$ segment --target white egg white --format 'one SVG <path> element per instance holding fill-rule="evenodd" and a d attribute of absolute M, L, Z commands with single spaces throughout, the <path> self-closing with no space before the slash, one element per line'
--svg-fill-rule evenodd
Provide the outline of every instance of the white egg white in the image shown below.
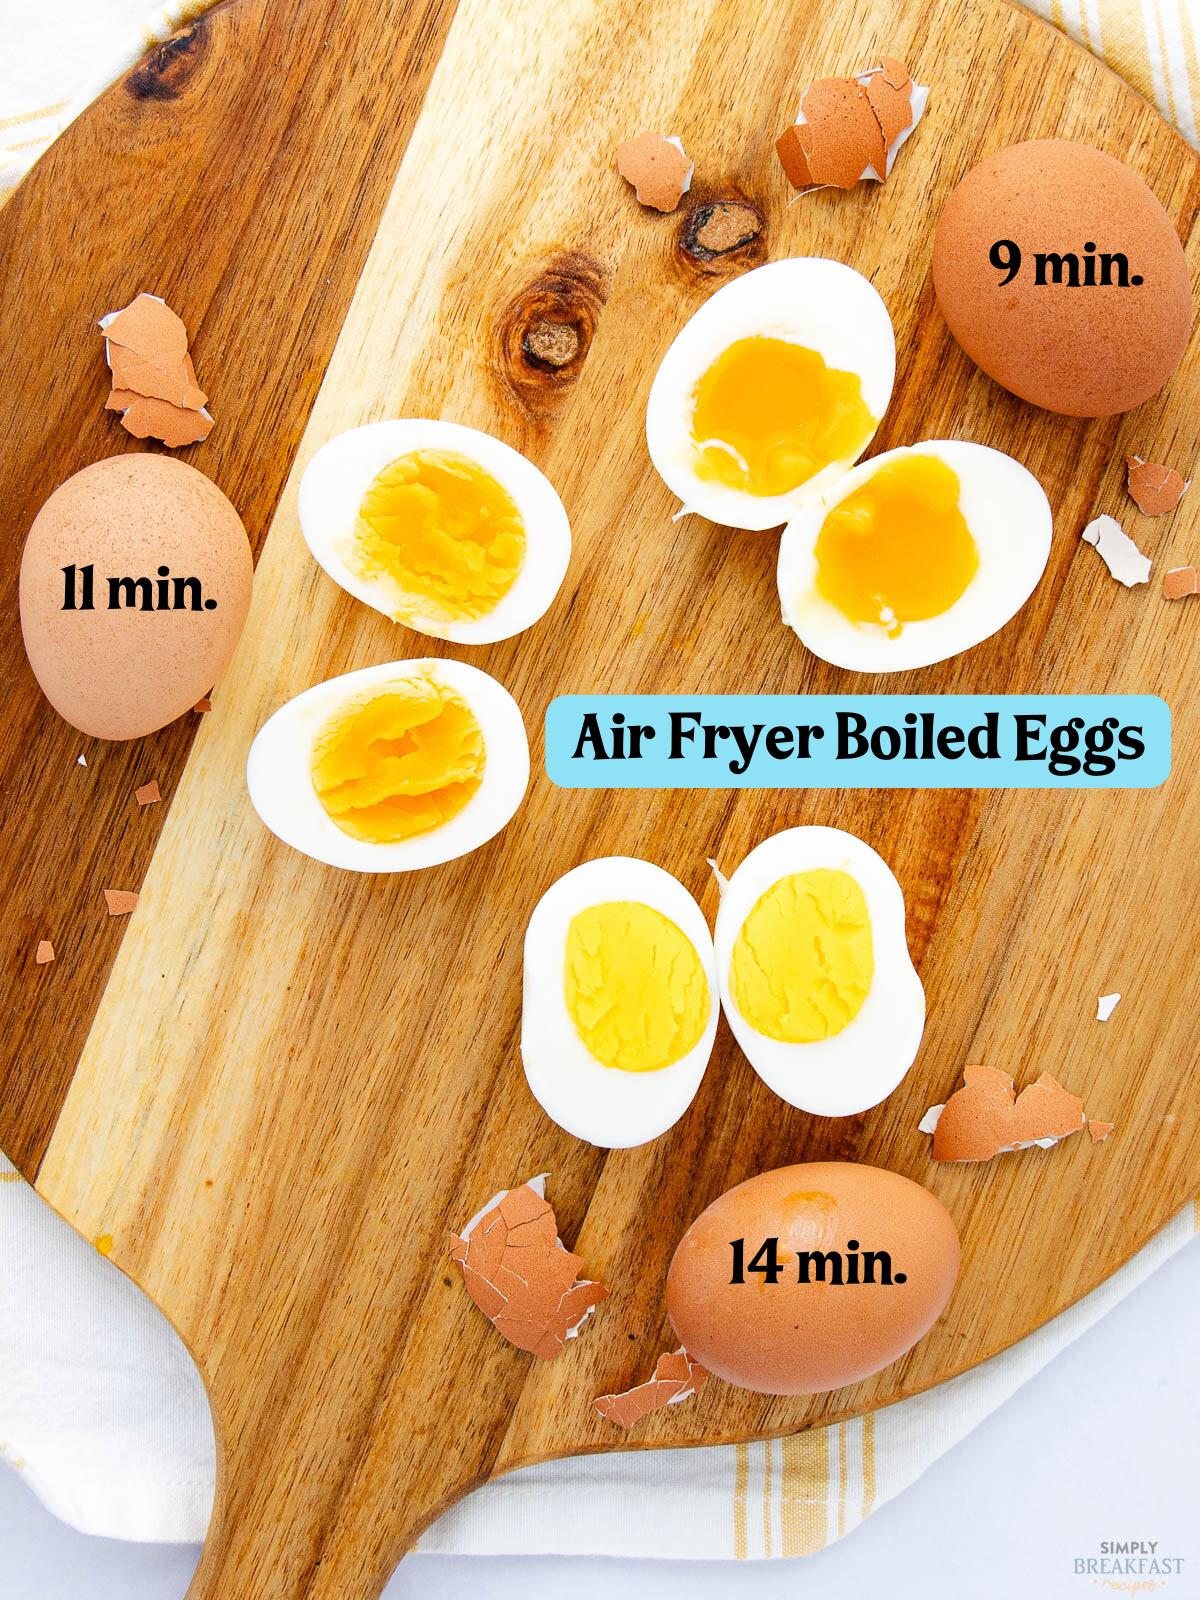
<path fill-rule="evenodd" d="M 466 663 L 432 658 L 398 661 L 365 668 L 322 682 L 285 703 L 261 728 L 252 745 L 246 765 L 250 799 L 262 821 L 282 841 L 315 860 L 351 871 L 389 873 L 434 866 L 464 855 L 494 837 L 513 816 L 525 792 L 529 775 L 529 750 L 524 723 L 516 701 L 495 679 Z M 462 810 L 438 828 L 404 841 L 379 844 L 355 838 L 340 829 L 320 803 L 311 774 L 312 753 L 318 736 L 337 711 L 368 691 L 379 691 L 421 669 L 429 669 L 468 703 L 483 732 L 486 764 L 479 788 Z"/>
<path fill-rule="evenodd" d="M 566 574 L 571 550 L 569 523 L 562 502 L 547 478 L 526 457 L 494 437 L 462 425 L 431 419 L 395 419 L 368 424 L 334 436 L 313 457 L 302 476 L 297 503 L 304 538 L 320 566 L 351 595 L 418 632 L 464 644 L 488 644 L 514 635 L 535 623 L 551 605 Z M 490 612 L 476 619 L 454 622 L 414 613 L 396 585 L 386 578 L 364 575 L 354 562 L 354 533 L 362 500 L 374 477 L 398 457 L 420 450 L 441 450 L 467 457 L 488 473 L 511 495 L 524 524 L 527 544 L 524 562 L 511 588 Z"/>
<path fill-rule="evenodd" d="M 658 866 L 632 857 L 610 857 L 591 860 L 569 871 L 546 890 L 531 917 L 525 937 L 521 1049 L 524 1069 L 531 1091 L 549 1117 L 569 1133 L 601 1148 L 629 1148 L 659 1137 L 683 1115 L 695 1096 L 712 1051 L 719 1010 L 717 974 L 710 931 L 699 906 L 679 881 Z M 702 963 L 709 986 L 709 1014 L 702 1038 L 684 1058 L 657 1071 L 636 1072 L 605 1066 L 590 1053 L 579 1036 L 567 1008 L 564 983 L 567 932 L 573 917 L 588 907 L 610 901 L 642 902 L 671 920 L 692 943 Z"/>
<path fill-rule="evenodd" d="M 776 571 L 784 621 L 813 653 L 836 666 L 868 673 L 900 671 L 927 666 L 954 656 L 985 640 L 1010 620 L 1031 595 L 1045 568 L 1051 547 L 1052 515 L 1046 495 L 1036 478 L 1016 460 L 994 449 L 966 441 L 928 441 L 886 452 L 861 465 L 800 508 L 783 532 Z M 827 514 L 887 464 L 903 457 L 923 454 L 939 459 L 956 473 L 960 486 L 959 505 L 978 550 L 979 567 L 960 599 L 938 616 L 905 624 L 899 636 L 891 639 L 882 628 L 850 620 L 817 591 L 816 544 Z"/>
<path fill-rule="evenodd" d="M 723 286 L 692 315 L 664 355 L 652 385 L 647 406 L 647 442 L 654 467 L 685 508 L 724 525 L 751 530 L 771 529 L 786 521 L 802 501 L 842 476 L 858 456 L 832 463 L 786 495 L 760 496 L 697 477 L 696 447 L 690 431 L 697 383 L 716 359 L 734 342 L 754 335 L 780 338 L 818 352 L 829 367 L 858 374 L 865 403 L 878 425 L 889 403 L 895 374 L 895 335 L 887 308 L 870 281 L 848 266 L 823 257 L 781 259 L 753 270 Z"/>
<path fill-rule="evenodd" d="M 890 868 L 874 850 L 854 835 L 829 827 L 803 826 L 781 832 L 760 843 L 723 884 L 714 938 L 723 1009 L 736 1040 L 755 1071 L 772 1090 L 790 1104 L 811 1114 L 833 1117 L 856 1114 L 878 1103 L 895 1089 L 915 1059 L 924 1028 L 925 992 L 910 958 L 905 933 L 905 909 L 902 891 Z M 787 1043 L 757 1032 L 742 1015 L 732 995 L 731 967 L 734 944 L 747 917 L 761 896 L 782 877 L 821 868 L 844 871 L 857 881 L 865 898 L 871 922 L 874 969 L 872 984 L 858 1013 L 839 1034 L 809 1043 Z"/>

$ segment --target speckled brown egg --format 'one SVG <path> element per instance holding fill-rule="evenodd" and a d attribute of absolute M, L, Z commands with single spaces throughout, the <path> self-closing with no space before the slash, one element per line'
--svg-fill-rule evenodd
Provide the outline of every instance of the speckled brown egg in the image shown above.
<path fill-rule="evenodd" d="M 719 1197 L 694 1222 L 680 1241 L 669 1269 L 666 1290 L 667 1311 L 674 1330 L 689 1354 L 713 1373 L 734 1385 L 766 1394 L 814 1394 L 844 1387 L 871 1375 L 907 1352 L 932 1326 L 949 1300 L 959 1266 L 959 1241 L 953 1220 L 932 1193 L 900 1174 L 856 1163 L 828 1162 L 781 1167 L 745 1181 Z M 776 1281 L 763 1269 L 777 1264 Z"/>
<path fill-rule="evenodd" d="M 46 698 L 67 721 L 86 735 L 115 740 L 135 738 L 157 730 L 191 708 L 213 685 L 230 658 L 244 625 L 251 595 L 252 559 L 246 531 L 234 507 L 216 485 L 194 468 L 166 455 L 139 453 L 107 458 L 78 472 L 57 488 L 40 510 L 26 539 L 20 571 L 20 617 L 28 659 Z"/>
<path fill-rule="evenodd" d="M 1184 352 L 1191 326 L 1190 282 L 1184 252 L 1171 218 L 1149 187 L 1118 159 L 1085 145 L 1061 140 L 1035 140 L 1003 149 L 971 170 L 950 195 L 938 224 L 933 253 L 933 281 L 939 305 L 957 342 L 986 373 L 1017 396 L 1055 413 L 1091 417 L 1123 412 L 1154 395 L 1169 379 Z M 1021 258 L 1012 276 L 1013 243 Z"/>

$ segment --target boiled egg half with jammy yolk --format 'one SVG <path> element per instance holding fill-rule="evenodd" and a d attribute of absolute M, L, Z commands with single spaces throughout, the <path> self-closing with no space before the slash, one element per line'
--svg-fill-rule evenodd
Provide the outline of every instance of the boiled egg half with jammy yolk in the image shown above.
<path fill-rule="evenodd" d="M 889 401 L 894 381 L 895 345 L 892 323 L 881 297 L 867 279 L 841 262 L 812 257 L 780 260 L 758 268 L 723 286 L 693 314 L 665 353 L 653 383 L 647 406 L 647 443 L 655 468 L 685 508 L 724 525 L 764 530 L 785 523 L 800 500 L 844 475 L 871 441 Z"/>
<path fill-rule="evenodd" d="M 931 441 L 886 452 L 863 464 L 797 511 L 782 535 L 777 572 L 783 619 L 812 652 L 838 667 L 876 673 L 923 667 L 948 658 L 981 642 L 1007 623 L 1031 595 L 1045 568 L 1051 547 L 1052 513 L 1042 486 L 1024 466 L 1000 451 L 964 441 Z"/>
<path fill-rule="evenodd" d="M 806 1112 L 830 1117 L 852 1115 L 877 1104 L 898 1085 L 915 1058 L 924 1027 L 925 995 L 907 949 L 903 892 L 884 860 L 859 838 L 835 828 L 808 826 L 782 831 L 759 844 L 723 885 L 714 938 L 722 1001 L 733 1035 L 755 1071 L 783 1100 Z"/>
<path fill-rule="evenodd" d="M 319 564 L 350 594 L 418 632 L 460 643 L 481 644 L 508 638 L 535 623 L 553 602 L 571 557 L 569 525 L 561 500 L 545 476 L 521 454 L 479 430 L 438 420 L 411 419 L 375 422 L 335 436 L 316 453 L 303 474 L 299 492 L 299 516 L 304 537 Z"/>
<path fill-rule="evenodd" d="M 248 756 L 247 779 L 250 798 L 261 819 L 281 840 L 314 859 L 336 867 L 367 872 L 397 872 L 432 866 L 465 854 L 492 838 L 511 818 L 523 797 L 530 770 L 525 726 L 517 703 L 497 681 L 472 666 L 449 660 L 419 658 L 369 667 L 321 683 L 284 704 L 259 731 Z"/>
<path fill-rule="evenodd" d="M 566 873 L 545 892 L 532 914 L 525 937 L 521 1053 L 530 1090 L 552 1120 L 574 1136 L 604 1148 L 630 1148 L 657 1137 L 676 1122 L 693 1100 L 712 1050 L 719 1008 L 717 976 L 710 930 L 697 904 L 681 883 L 663 869 L 637 858 L 611 857 L 591 860 Z"/>

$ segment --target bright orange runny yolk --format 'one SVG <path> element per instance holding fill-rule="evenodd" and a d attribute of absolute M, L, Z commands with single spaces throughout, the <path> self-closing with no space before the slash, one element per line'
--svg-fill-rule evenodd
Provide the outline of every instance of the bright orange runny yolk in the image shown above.
<path fill-rule="evenodd" d="M 337 826 L 353 837 L 375 843 L 394 843 L 434 830 L 459 813 L 479 789 L 485 767 L 485 746 L 481 727 L 465 699 L 426 669 L 392 682 L 336 711 L 315 741 L 311 761 L 312 780 L 320 803 Z"/>
<path fill-rule="evenodd" d="M 959 481 L 952 469 L 934 456 L 914 453 L 883 466 L 828 514 L 816 542 L 817 591 L 849 619 L 882 627 L 890 637 L 898 637 L 905 624 L 943 614 L 961 597 L 979 568 L 978 550 L 958 503 Z"/>
<path fill-rule="evenodd" d="M 759 496 L 783 495 L 805 482 L 833 461 L 854 461 L 871 436 L 875 423 L 864 402 L 858 374 L 829 368 L 819 353 L 777 337 L 753 336 L 733 342 L 707 369 L 697 384 L 691 430 L 697 452 L 696 475 Z"/>
<path fill-rule="evenodd" d="M 418 450 L 394 459 L 374 477 L 361 503 L 354 535 L 357 565 L 369 576 L 383 575 L 395 595 L 394 615 L 400 622 L 414 616 L 446 622 L 472 621 L 490 612 L 510 590 L 525 560 L 526 534 L 523 520 L 510 494 L 489 472 L 465 456 L 444 450 Z"/>

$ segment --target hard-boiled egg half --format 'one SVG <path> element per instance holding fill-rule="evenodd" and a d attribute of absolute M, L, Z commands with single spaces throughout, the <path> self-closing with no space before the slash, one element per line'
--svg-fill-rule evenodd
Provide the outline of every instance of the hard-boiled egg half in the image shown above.
<path fill-rule="evenodd" d="M 812 652 L 838 667 L 867 672 L 898 671 L 930 665 L 975 646 L 1006 624 L 1028 599 L 1044 570 L 1051 546 L 1052 515 L 1044 490 L 1027 468 L 1000 451 L 964 441 L 931 441 L 886 452 L 856 468 L 797 511 L 781 537 L 777 578 L 784 620 Z"/>
<path fill-rule="evenodd" d="M 655 468 L 686 509 L 733 528 L 767 529 L 787 521 L 801 498 L 842 477 L 871 441 L 889 401 L 894 381 L 895 341 L 889 313 L 869 280 L 841 262 L 812 257 L 780 260 L 758 268 L 723 286 L 693 314 L 667 350 L 653 382 L 647 408 L 647 442 Z"/>
<path fill-rule="evenodd" d="M 783 1100 L 808 1113 L 832 1117 L 856 1114 L 876 1104 L 896 1088 L 915 1058 L 924 1027 L 925 995 L 907 949 L 903 892 L 884 860 L 859 838 L 837 829 L 807 825 L 775 834 L 756 847 L 723 885 L 714 938 L 723 1008 L 735 1038 L 756 1072 Z"/>
<path fill-rule="evenodd" d="M 608 857 L 585 862 L 556 881 L 541 898 L 529 922 L 525 940 L 521 1051 L 530 1090 L 552 1120 L 571 1134 L 602 1148 L 624 1148 L 642 1144 L 668 1130 L 691 1104 L 711 1054 L 718 1016 L 718 988 L 711 933 L 698 905 L 679 881 L 657 866 L 631 857 Z"/>
<path fill-rule="evenodd" d="M 418 632 L 460 643 L 481 644 L 508 638 L 535 623 L 551 604 L 564 578 L 571 553 L 567 515 L 553 486 L 529 460 L 500 441 L 475 429 L 437 420 L 411 419 L 375 422 L 335 436 L 316 453 L 303 474 L 298 494 L 301 531 L 318 563 L 350 594 Z"/>
<path fill-rule="evenodd" d="M 246 773 L 250 797 L 261 819 L 281 840 L 314 859 L 336 867 L 366 872 L 396 872 L 437 865 L 467 853 L 490 839 L 510 820 L 523 796 L 529 776 L 529 752 L 523 720 L 516 702 L 496 680 L 472 666 L 449 660 L 419 658 L 369 667 L 317 684 L 280 708 L 261 729 L 251 746 Z"/>

